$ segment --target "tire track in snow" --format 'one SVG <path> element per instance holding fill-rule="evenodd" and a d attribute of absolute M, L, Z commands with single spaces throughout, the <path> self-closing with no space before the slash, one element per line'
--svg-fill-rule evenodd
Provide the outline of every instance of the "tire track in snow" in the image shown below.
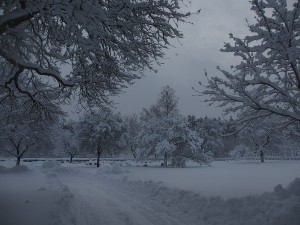
<path fill-rule="evenodd" d="M 165 210 L 161 211 L 155 208 L 151 205 L 147 205 L 147 202 L 140 202 L 129 197 L 116 190 L 111 186 L 103 184 L 99 180 L 95 180 L 79 177 L 80 178 L 75 177 L 63 176 L 61 179 L 65 185 L 67 185 L 74 196 L 78 209 L 78 218 L 79 224 L 94 225 L 98 224 L 109 225 L 163 225 L 182 225 L 183 223 L 178 221 L 172 216 L 165 213 Z"/>

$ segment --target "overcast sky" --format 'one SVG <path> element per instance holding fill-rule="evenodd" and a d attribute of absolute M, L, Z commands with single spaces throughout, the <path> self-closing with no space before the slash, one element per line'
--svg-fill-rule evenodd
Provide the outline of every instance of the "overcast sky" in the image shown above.
<path fill-rule="evenodd" d="M 205 68 L 210 75 L 221 75 L 216 69 L 217 65 L 227 69 L 233 64 L 235 60 L 233 56 L 219 51 L 223 46 L 225 42 L 229 41 L 228 34 L 232 33 L 237 36 L 244 37 L 248 32 L 245 19 L 253 20 L 254 15 L 250 8 L 249 0 L 211 0 L 207 1 L 191 0 L 191 5 L 188 6 L 191 11 L 202 10 L 199 15 L 192 18 L 193 25 L 188 24 L 182 25 L 180 29 L 183 31 L 185 38 L 181 40 L 181 44 L 175 41 L 176 49 L 169 49 L 166 53 L 166 59 L 163 60 L 164 65 L 158 68 L 158 73 L 146 71 L 145 76 L 126 89 L 124 94 L 115 99 L 117 103 L 116 109 L 124 114 L 137 113 L 141 112 L 142 108 L 146 108 L 155 102 L 162 87 L 168 85 L 174 89 L 179 99 L 179 104 L 180 110 L 184 115 L 192 114 L 199 116 L 207 116 L 212 117 L 217 116 L 222 116 L 222 109 L 215 107 L 210 107 L 205 103 L 201 102 L 202 98 L 193 95 L 197 94 L 192 89 L 192 87 L 198 87 L 197 83 L 201 80 L 205 80 L 203 74 Z"/>

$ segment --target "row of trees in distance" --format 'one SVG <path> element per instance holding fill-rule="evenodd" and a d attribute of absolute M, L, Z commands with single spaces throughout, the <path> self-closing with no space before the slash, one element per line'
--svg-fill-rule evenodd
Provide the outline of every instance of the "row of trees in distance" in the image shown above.
<path fill-rule="evenodd" d="M 0 140 L 1 149 L 8 154 L 16 157 L 18 165 L 22 157 L 28 152 L 27 156 L 70 157 L 70 163 L 75 156 L 97 158 L 96 166 L 100 167 L 100 157 L 124 157 L 137 159 L 154 159 L 161 160 L 163 166 L 184 167 L 187 160 L 192 160 L 201 164 L 209 164 L 214 157 L 232 157 L 236 158 L 248 156 L 258 156 L 261 151 L 267 154 L 300 154 L 297 137 L 296 139 L 287 128 L 284 136 L 282 131 L 273 129 L 273 125 L 276 121 L 269 118 L 258 124 L 253 122 L 241 130 L 234 119 L 224 120 L 213 118 L 197 118 L 191 115 L 187 116 L 181 115 L 178 108 L 178 100 L 173 89 L 168 86 L 164 86 L 156 102 L 147 109 L 143 110 L 139 116 L 135 114 L 124 116 L 109 110 L 96 111 L 85 115 L 78 121 L 69 121 L 58 119 L 53 124 L 41 125 L 33 120 L 26 123 L 16 123 L 8 129 L 1 130 L 4 135 Z"/>

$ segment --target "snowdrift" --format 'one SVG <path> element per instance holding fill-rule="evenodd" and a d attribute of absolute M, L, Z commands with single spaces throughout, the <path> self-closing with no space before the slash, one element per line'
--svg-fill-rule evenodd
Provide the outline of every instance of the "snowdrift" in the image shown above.
<path fill-rule="evenodd" d="M 172 211 L 179 217 L 185 217 L 185 220 L 190 224 L 214 225 L 218 224 L 223 225 L 300 225 L 300 178 L 297 178 L 286 187 L 279 185 L 274 188 L 274 192 L 268 193 L 261 195 L 238 198 L 232 198 L 227 200 L 217 197 L 207 198 L 193 192 L 165 187 L 161 182 L 146 181 L 129 181 L 126 176 L 122 179 L 113 179 L 106 175 L 103 179 L 105 179 L 120 191 L 129 195 L 133 198 L 140 199 L 147 201 L 151 200 L 158 209 L 162 205 Z"/>

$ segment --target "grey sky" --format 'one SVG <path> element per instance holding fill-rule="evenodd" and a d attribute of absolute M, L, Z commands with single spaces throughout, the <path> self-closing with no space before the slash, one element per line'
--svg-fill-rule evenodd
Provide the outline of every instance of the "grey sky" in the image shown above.
<path fill-rule="evenodd" d="M 175 89 L 176 93 L 179 98 L 179 104 L 181 112 L 186 115 L 191 114 L 198 116 L 222 116 L 222 112 L 220 108 L 212 107 L 207 106 L 207 103 L 202 103 L 203 98 L 197 97 L 191 87 L 198 87 L 197 82 L 204 79 L 203 72 L 205 68 L 211 76 L 219 74 L 216 70 L 217 65 L 227 69 L 233 64 L 235 59 L 232 55 L 220 52 L 219 49 L 223 47 L 224 43 L 229 40 L 228 34 L 232 33 L 237 36 L 244 36 L 248 32 L 245 19 L 253 20 L 254 15 L 250 8 L 249 0 L 211 0 L 207 1 L 191 0 L 192 4 L 189 8 L 193 11 L 201 9 L 201 13 L 197 16 L 193 17 L 192 21 L 194 25 L 187 24 L 180 26 L 185 36 L 181 43 L 175 42 L 176 48 L 167 50 L 166 55 L 167 59 L 163 60 L 164 65 L 158 68 L 158 74 L 146 71 L 145 76 L 127 89 L 120 97 L 116 98 L 117 106 L 117 110 L 124 114 L 137 113 L 141 112 L 142 108 L 147 107 L 155 102 L 162 87 L 168 85 Z"/>

